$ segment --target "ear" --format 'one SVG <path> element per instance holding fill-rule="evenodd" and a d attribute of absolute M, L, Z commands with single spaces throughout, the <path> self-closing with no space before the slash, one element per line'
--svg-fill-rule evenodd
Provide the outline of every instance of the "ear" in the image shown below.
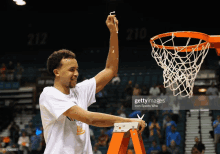
<path fill-rule="evenodd" d="M 54 69 L 53 72 L 55 75 L 56 76 L 58 76 L 56 77 L 60 76 L 59 71 L 58 69 Z"/>

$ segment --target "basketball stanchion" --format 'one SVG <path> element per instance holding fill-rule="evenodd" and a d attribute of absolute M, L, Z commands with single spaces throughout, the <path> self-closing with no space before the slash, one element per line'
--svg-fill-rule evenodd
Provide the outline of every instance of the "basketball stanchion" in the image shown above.
<path fill-rule="evenodd" d="M 116 123 L 114 124 L 114 128 L 112 138 L 110 142 L 107 154 L 126 154 L 130 138 L 132 138 L 132 140 L 134 148 L 136 154 L 146 154 L 145 148 L 143 142 L 143 140 L 141 134 L 138 134 L 137 129 L 138 131 L 138 122 L 131 122 L 127 123 Z"/>

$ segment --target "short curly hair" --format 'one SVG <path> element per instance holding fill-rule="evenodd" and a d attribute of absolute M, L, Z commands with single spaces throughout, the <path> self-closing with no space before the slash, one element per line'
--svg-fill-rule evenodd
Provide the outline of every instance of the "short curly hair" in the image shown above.
<path fill-rule="evenodd" d="M 55 73 L 54 75 L 53 70 L 61 67 L 63 65 L 60 63 L 62 59 L 70 58 L 75 59 L 76 59 L 76 57 L 75 53 L 74 53 L 71 51 L 66 49 L 62 49 L 58 51 L 55 51 L 51 54 L 47 60 L 47 71 L 52 75 L 55 77 Z"/>

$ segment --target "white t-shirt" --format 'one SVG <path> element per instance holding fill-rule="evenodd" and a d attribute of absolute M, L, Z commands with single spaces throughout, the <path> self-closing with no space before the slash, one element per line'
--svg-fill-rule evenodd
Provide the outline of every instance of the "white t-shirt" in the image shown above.
<path fill-rule="evenodd" d="M 76 84 L 76 87 L 70 89 L 70 94 L 66 95 L 54 87 L 45 87 L 42 92 L 40 96 L 39 101 L 42 123 L 43 123 L 44 135 L 46 146 L 44 154 L 93 154 L 92 149 L 90 137 L 89 125 L 80 121 L 73 119 L 69 120 L 63 113 L 73 106 L 77 105 L 83 109 L 88 110 L 88 107 L 96 101 L 95 97 L 96 87 L 96 83 L 95 78 L 90 78 L 92 79 L 87 79 L 80 83 Z"/>

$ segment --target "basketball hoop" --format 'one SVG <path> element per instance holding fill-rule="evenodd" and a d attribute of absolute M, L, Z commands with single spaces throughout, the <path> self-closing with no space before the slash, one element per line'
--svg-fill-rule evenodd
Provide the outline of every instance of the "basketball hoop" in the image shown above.
<path fill-rule="evenodd" d="M 173 92 L 174 97 L 175 96 L 179 95 L 183 97 L 192 97 L 193 93 L 194 82 L 204 60 L 208 52 L 209 48 L 215 48 L 218 56 L 220 56 L 220 35 L 209 35 L 202 33 L 198 32 L 186 31 L 178 31 L 176 32 L 171 32 L 157 35 L 151 38 L 150 41 L 152 48 L 152 56 L 156 61 L 159 66 L 164 69 L 163 70 L 164 86 L 165 88 L 169 87 Z M 175 46 L 174 42 L 174 38 L 188 38 L 187 42 L 185 46 Z M 189 45 L 190 39 L 199 39 L 199 43 L 195 45 Z M 165 40 L 167 41 L 162 41 L 162 38 L 170 37 L 172 38 Z M 173 43 L 169 46 L 165 46 L 166 43 Z M 161 44 L 154 42 L 157 40 L 159 40 Z"/>

